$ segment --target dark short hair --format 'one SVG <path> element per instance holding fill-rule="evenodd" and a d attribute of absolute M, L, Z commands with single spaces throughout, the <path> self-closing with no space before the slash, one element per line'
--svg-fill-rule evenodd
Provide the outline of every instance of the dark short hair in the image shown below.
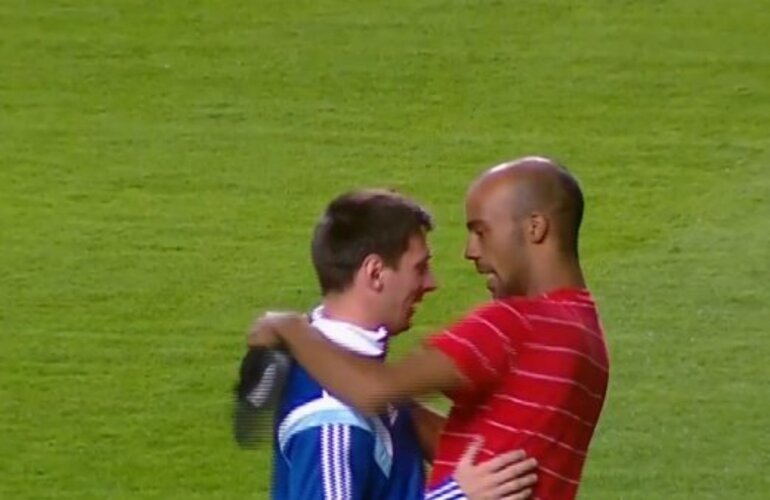
<path fill-rule="evenodd" d="M 346 193 L 336 198 L 329 204 L 315 228 L 312 243 L 312 259 L 318 278 L 322 294 L 344 291 L 352 284 L 354 277 L 368 255 L 379 255 L 388 267 L 397 268 L 399 261 L 408 248 L 411 237 L 433 228 L 432 216 L 419 204 L 396 192 L 377 189 L 365 189 Z"/>

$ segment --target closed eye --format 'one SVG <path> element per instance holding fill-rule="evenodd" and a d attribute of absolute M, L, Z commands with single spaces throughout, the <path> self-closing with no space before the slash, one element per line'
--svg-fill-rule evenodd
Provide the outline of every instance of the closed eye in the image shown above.
<path fill-rule="evenodd" d="M 486 233 L 487 227 L 482 221 L 478 220 L 472 220 L 467 223 L 466 226 L 469 232 L 478 236 L 481 237 Z"/>

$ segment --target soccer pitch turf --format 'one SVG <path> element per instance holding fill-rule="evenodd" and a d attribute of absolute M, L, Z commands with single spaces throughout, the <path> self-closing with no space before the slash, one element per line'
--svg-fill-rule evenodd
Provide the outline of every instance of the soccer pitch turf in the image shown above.
<path fill-rule="evenodd" d="M 607 1 L 446 1 L 344 2 L 340 0 L 272 2 L 132 1 L 93 2 L 4 0 L 0 10 L 0 499 L 222 499 L 267 498 L 269 449 L 248 453 L 235 448 L 229 430 L 229 392 L 251 318 L 266 307 L 309 308 L 318 296 L 307 253 L 311 226 L 331 196 L 354 186 L 393 186 L 427 203 L 440 225 L 432 238 L 440 291 L 426 300 L 413 331 L 397 340 L 396 352 L 414 346 L 422 336 L 485 298 L 482 281 L 461 257 L 464 234 L 462 200 L 467 183 L 484 167 L 522 154 L 543 153 L 563 160 L 581 178 L 588 202 L 581 253 L 608 332 L 612 358 L 611 389 L 584 475 L 581 499 L 761 499 L 770 496 L 770 341 L 770 2 L 745 0 Z"/>

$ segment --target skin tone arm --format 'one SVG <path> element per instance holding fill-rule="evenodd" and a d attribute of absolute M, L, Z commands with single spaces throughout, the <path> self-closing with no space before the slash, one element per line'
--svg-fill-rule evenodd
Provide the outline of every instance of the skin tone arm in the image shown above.
<path fill-rule="evenodd" d="M 435 410 L 423 404 L 416 402 L 410 408 L 414 428 L 424 456 L 427 461 L 432 463 L 434 459 L 440 435 L 446 422 L 446 417 Z"/>
<path fill-rule="evenodd" d="M 396 363 L 383 363 L 363 358 L 339 347 L 326 339 L 310 326 L 303 315 L 292 313 L 270 313 L 256 322 L 248 336 L 248 345 L 252 347 L 260 346 L 272 348 L 282 346 L 288 349 L 296 360 L 322 385 L 335 395 L 365 414 L 374 415 L 382 413 L 389 403 L 395 404 L 404 403 L 419 395 L 457 389 L 468 383 L 456 367 L 451 359 L 436 349 L 420 349 Z"/>

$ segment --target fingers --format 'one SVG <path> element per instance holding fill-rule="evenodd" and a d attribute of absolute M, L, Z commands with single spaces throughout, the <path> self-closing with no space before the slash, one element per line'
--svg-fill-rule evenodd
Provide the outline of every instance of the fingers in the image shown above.
<path fill-rule="evenodd" d="M 520 462 L 526 458 L 526 453 L 522 450 L 519 449 L 496 456 L 478 465 L 483 472 L 492 472 L 500 470 Z"/>
<path fill-rule="evenodd" d="M 484 439 L 481 437 L 476 437 L 466 449 L 461 458 L 458 465 L 467 465 L 472 466 L 475 462 L 477 456 L 484 444 Z"/>
<path fill-rule="evenodd" d="M 535 481 L 530 482 L 530 476 L 535 476 L 534 472 L 537 466 L 537 461 L 533 458 L 510 465 L 493 474 L 495 484 L 506 485 L 514 485 L 520 488 L 531 484 Z"/>
<path fill-rule="evenodd" d="M 526 496 L 519 497 L 514 495 L 520 494 L 531 488 L 537 481 L 537 476 L 534 472 L 523 476 L 510 476 L 501 482 L 496 490 L 497 495 L 503 498 L 529 498 Z"/>
<path fill-rule="evenodd" d="M 467 498 L 476 500 L 485 499 L 524 500 L 532 497 L 533 487 L 537 480 L 536 470 L 538 462 L 533 458 L 527 458 L 524 450 L 517 450 L 502 454 L 477 465 L 472 464 L 482 449 L 483 440 L 477 438 L 469 445 L 458 464 L 454 476 Z"/>
<path fill-rule="evenodd" d="M 522 491 L 508 496 L 500 497 L 503 500 L 525 500 L 531 498 L 533 491 L 530 487 L 527 489 Z"/>
<path fill-rule="evenodd" d="M 272 349 L 281 348 L 283 344 L 281 334 L 287 330 L 308 324 L 308 318 L 304 315 L 293 312 L 268 311 L 258 318 L 252 325 L 247 334 L 247 345 L 252 348 L 261 347 Z"/>
<path fill-rule="evenodd" d="M 267 321 L 279 321 L 287 317 L 293 316 L 295 313 L 290 312 L 286 311 L 266 311 L 260 319 Z"/>
<path fill-rule="evenodd" d="M 528 459 L 510 463 L 500 470 L 498 474 L 503 474 L 512 477 L 520 477 L 526 474 L 535 472 L 538 464 L 536 459 L 532 458 L 528 458 Z"/>
<path fill-rule="evenodd" d="M 534 472 L 537 466 L 537 461 L 533 458 L 513 464 L 495 473 L 493 477 L 494 484 L 499 485 L 495 488 L 494 495 L 495 498 L 502 498 L 510 500 L 516 500 L 529 498 L 531 494 L 531 487 L 537 482 L 537 476 Z"/>
<path fill-rule="evenodd" d="M 260 318 L 252 325 L 247 334 L 247 343 L 248 347 L 262 347 L 271 348 L 276 347 L 279 343 L 279 339 L 270 321 L 264 318 Z"/>

